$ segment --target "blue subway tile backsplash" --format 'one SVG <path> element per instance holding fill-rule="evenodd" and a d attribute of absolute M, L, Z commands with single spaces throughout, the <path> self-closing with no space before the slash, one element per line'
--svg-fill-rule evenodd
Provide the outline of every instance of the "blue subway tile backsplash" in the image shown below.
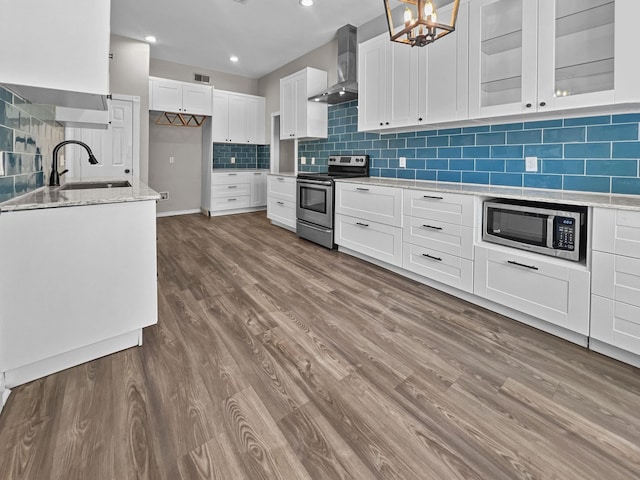
<path fill-rule="evenodd" d="M 299 142 L 299 156 L 316 157 L 316 165 L 299 165 L 300 170 L 321 171 L 326 169 L 329 154 L 369 154 L 371 161 L 371 175 L 383 177 L 552 189 L 640 195 L 640 113 L 556 119 L 515 123 L 499 123 L 448 129 L 428 129 L 405 133 L 385 133 L 357 132 L 357 101 L 329 107 L 329 130 L 327 139 Z M 538 156 L 538 172 L 526 172 L 524 157 Z M 407 157 L 406 168 L 399 168 L 399 157 Z"/>
<path fill-rule="evenodd" d="M 44 186 L 45 171 L 50 163 L 51 154 L 54 146 L 64 139 L 64 128 L 55 122 L 55 109 L 51 106 L 30 104 L 0 85 L 0 202 L 6 201 Z"/>
<path fill-rule="evenodd" d="M 213 143 L 213 169 L 224 168 L 251 169 L 268 169 L 270 164 L 270 150 L 268 145 L 251 145 L 243 144 Z M 235 160 L 232 164 L 232 158 Z"/>

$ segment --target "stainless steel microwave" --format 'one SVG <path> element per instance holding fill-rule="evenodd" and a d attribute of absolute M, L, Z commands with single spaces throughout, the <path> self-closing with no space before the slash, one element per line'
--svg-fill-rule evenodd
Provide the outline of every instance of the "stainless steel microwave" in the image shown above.
<path fill-rule="evenodd" d="M 586 248 L 586 229 L 587 207 L 552 204 L 540 202 L 531 202 L 502 199 L 485 201 L 483 211 L 483 240 L 516 248 L 575 261 L 581 261 L 585 258 Z"/>

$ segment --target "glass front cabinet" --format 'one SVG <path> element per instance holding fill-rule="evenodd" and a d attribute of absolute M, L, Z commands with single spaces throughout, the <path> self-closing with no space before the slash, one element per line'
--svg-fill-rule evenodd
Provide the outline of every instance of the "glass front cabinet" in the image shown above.
<path fill-rule="evenodd" d="M 639 97 L 635 86 L 640 70 L 632 52 L 634 48 L 634 21 L 640 13 L 640 3 L 636 0 L 476 0 L 471 2 L 469 53 L 470 97 L 469 113 L 471 118 L 476 118 L 588 107 L 637 101 Z"/>

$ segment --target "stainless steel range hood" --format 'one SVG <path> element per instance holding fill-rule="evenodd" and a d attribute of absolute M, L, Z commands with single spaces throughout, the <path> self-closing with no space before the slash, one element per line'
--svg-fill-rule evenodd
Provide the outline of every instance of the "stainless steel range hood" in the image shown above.
<path fill-rule="evenodd" d="M 358 96 L 357 71 L 357 28 L 348 24 L 337 30 L 338 47 L 337 72 L 337 83 L 316 95 L 309 97 L 309 100 L 317 101 L 327 103 L 333 105 L 355 100 Z"/>

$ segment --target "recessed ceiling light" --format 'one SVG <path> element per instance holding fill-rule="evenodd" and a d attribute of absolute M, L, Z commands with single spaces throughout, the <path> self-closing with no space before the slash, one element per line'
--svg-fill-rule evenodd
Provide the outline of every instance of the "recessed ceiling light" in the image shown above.
<path fill-rule="evenodd" d="M 312 6 L 314 4 L 314 0 L 299 0 L 299 3 L 301 6 L 308 7 Z"/>
<path fill-rule="evenodd" d="M 149 43 L 156 43 L 157 41 L 156 37 L 152 35 L 149 35 L 145 37 L 145 41 Z"/>
<path fill-rule="evenodd" d="M 235 63 L 239 60 L 237 56 L 234 55 L 230 57 L 230 61 Z"/>

